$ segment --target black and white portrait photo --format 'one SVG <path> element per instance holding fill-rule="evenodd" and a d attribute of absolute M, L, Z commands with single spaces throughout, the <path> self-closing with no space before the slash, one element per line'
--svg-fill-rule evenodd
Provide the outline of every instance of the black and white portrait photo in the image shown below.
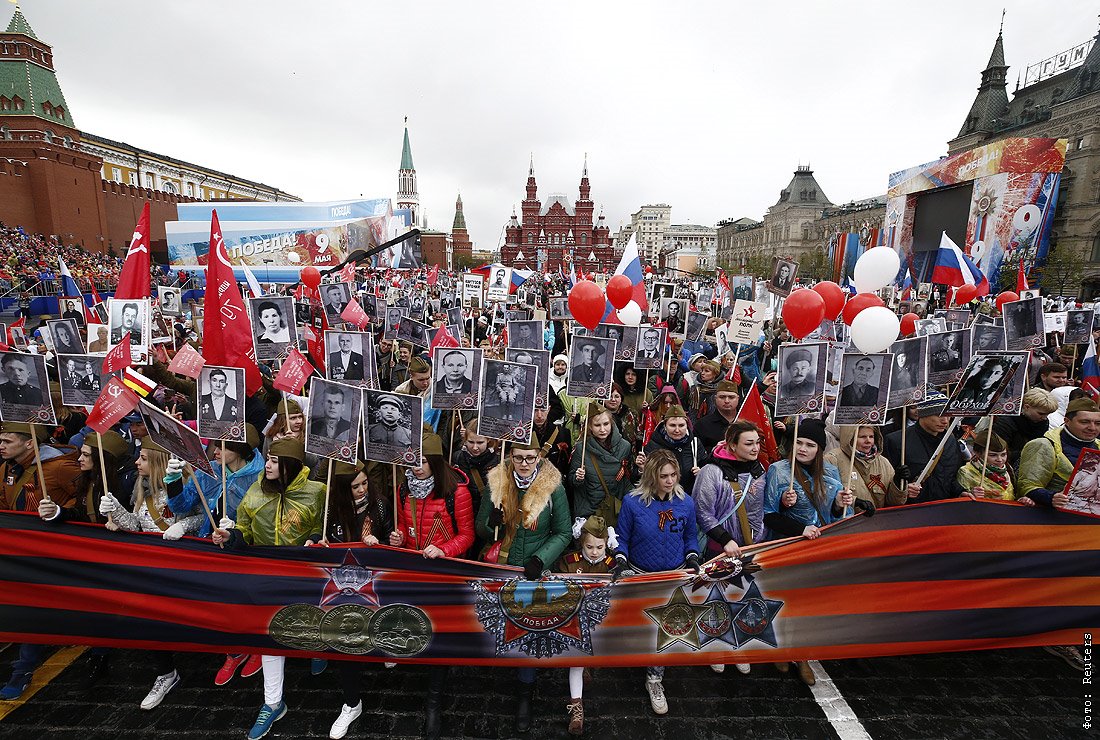
<path fill-rule="evenodd" d="M 429 347 L 428 334 L 429 326 L 408 316 L 403 316 L 400 321 L 395 339 L 402 342 L 406 342 L 425 349 Z"/>
<path fill-rule="evenodd" d="M 408 308 L 389 304 L 385 310 L 385 321 L 383 329 L 383 339 L 388 339 L 392 340 L 397 339 L 397 335 L 401 324 L 401 320 L 406 314 Z"/>
<path fill-rule="evenodd" d="M 336 325 L 345 323 L 341 315 L 351 301 L 351 286 L 345 283 L 332 283 L 318 287 L 321 297 L 324 310 L 329 323 Z"/>
<path fill-rule="evenodd" d="M 74 319 L 47 320 L 47 329 L 52 340 L 54 354 L 84 354 L 85 348 L 80 336 L 78 326 Z"/>
<path fill-rule="evenodd" d="M 327 331 L 324 336 L 327 359 L 325 369 L 327 379 L 355 386 L 366 386 L 367 368 L 366 363 L 368 354 L 366 348 L 370 335 L 366 333 L 338 331 Z"/>
<path fill-rule="evenodd" d="M 925 399 L 927 380 L 927 337 L 914 337 L 894 342 L 889 349 L 892 354 L 890 380 L 889 409 L 898 408 L 917 404 Z"/>
<path fill-rule="evenodd" d="M 769 291 L 779 296 L 788 297 L 794 285 L 798 268 L 798 263 L 794 261 L 776 258 L 773 268 L 773 272 L 768 284 Z"/>
<path fill-rule="evenodd" d="M 385 307 L 385 301 L 378 298 L 372 293 L 362 293 L 359 299 L 360 305 L 368 317 L 369 323 L 376 324 L 380 323 L 379 305 L 383 310 Z"/>
<path fill-rule="evenodd" d="M 575 338 L 570 347 L 569 356 L 569 374 L 566 393 L 574 397 L 604 399 L 609 398 L 614 369 L 615 341 L 607 338 L 586 336 Z"/>
<path fill-rule="evenodd" d="M 200 437 L 235 442 L 246 442 L 245 422 L 245 387 L 244 370 L 240 368 L 205 365 L 201 370 L 198 380 L 197 426 Z"/>
<path fill-rule="evenodd" d="M 1083 344 L 1091 341 L 1095 315 L 1092 309 L 1072 309 L 1067 311 L 1067 319 L 1063 341 L 1067 344 Z"/>
<path fill-rule="evenodd" d="M 15 352 L 0 352 L 0 421 L 51 424 L 57 423 L 50 394 L 44 356 L 26 354 Z"/>
<path fill-rule="evenodd" d="M 817 413 L 822 410 L 824 387 L 826 379 L 827 350 L 828 344 L 823 342 L 814 342 L 799 344 L 784 344 L 779 347 L 777 392 L 775 406 L 776 417 L 807 413 Z"/>
<path fill-rule="evenodd" d="M 535 350 L 544 348 L 543 338 L 544 322 L 533 320 L 525 320 L 521 321 L 509 320 L 507 324 L 507 346 L 511 347 Z M 506 313 L 514 313 L 510 311 Z"/>
<path fill-rule="evenodd" d="M 688 305 L 687 299 L 667 298 L 661 298 L 659 312 L 659 321 L 664 322 L 671 336 L 682 338 L 686 336 Z"/>
<path fill-rule="evenodd" d="M 491 267 L 488 282 L 486 288 L 486 299 L 490 302 L 507 302 L 511 288 L 511 268 L 501 267 Z"/>
<path fill-rule="evenodd" d="M 96 401 L 104 384 L 109 376 L 102 372 L 103 355 L 82 355 L 59 355 L 57 359 L 62 401 L 66 406 L 92 406 Z"/>
<path fill-rule="evenodd" d="M 854 425 L 882 425 L 885 421 L 889 398 L 892 357 L 886 353 L 868 354 L 844 353 L 840 377 L 840 390 L 835 411 L 835 423 Z"/>
<path fill-rule="evenodd" d="M 549 404 L 549 378 L 551 354 L 549 350 L 532 350 L 512 348 L 505 348 L 505 360 L 522 364 L 535 366 L 537 370 L 535 385 L 535 409 L 547 408 Z"/>
<path fill-rule="evenodd" d="M 969 326 L 971 315 L 970 311 L 966 309 L 949 309 L 942 312 L 947 324 L 951 328 L 965 328 Z"/>
<path fill-rule="evenodd" d="M 552 320 L 559 320 L 563 321 L 572 320 L 572 315 L 569 309 L 567 297 L 553 297 L 549 299 L 549 318 Z"/>
<path fill-rule="evenodd" d="M 595 331 L 595 335 L 616 340 L 616 361 L 633 361 L 635 357 L 637 348 L 639 327 L 635 326 L 627 326 L 619 324 L 606 324 L 600 323 Z"/>
<path fill-rule="evenodd" d="M 86 318 L 84 314 L 84 302 L 82 298 L 76 297 L 63 297 L 60 302 L 60 317 L 63 319 L 71 319 L 76 322 L 77 326 L 83 329 L 86 324 Z"/>
<path fill-rule="evenodd" d="M 371 390 L 364 392 L 364 423 L 366 428 L 365 459 L 411 467 L 416 467 L 420 464 L 423 433 L 423 399 L 418 396 Z"/>
<path fill-rule="evenodd" d="M 432 353 L 433 387 L 431 398 L 431 407 L 438 409 L 457 409 L 474 410 L 478 404 L 478 382 L 481 370 L 482 350 L 469 348 L 452 348 L 436 347 Z"/>
<path fill-rule="evenodd" d="M 315 377 L 311 377 L 308 399 L 307 430 L 305 446 L 306 451 L 325 457 L 351 463 L 355 462 L 358 443 L 358 434 L 362 394 L 359 388 Z"/>
<path fill-rule="evenodd" d="M 1002 359 L 1002 363 L 1010 363 L 1017 368 L 1011 375 L 987 415 L 1004 415 L 1015 416 L 1021 413 L 1023 405 L 1023 397 L 1027 389 L 1029 352 L 1000 352 L 991 354 L 999 355 Z M 974 355 L 984 355 L 988 353 L 982 352 Z"/>
<path fill-rule="evenodd" d="M 675 291 L 675 285 L 672 283 L 654 282 L 651 288 L 651 292 L 649 302 L 649 306 L 659 306 L 662 299 L 670 299 L 674 297 Z"/>
<path fill-rule="evenodd" d="M 931 318 L 919 319 L 914 322 L 915 329 L 914 336 L 927 336 L 934 333 L 947 331 L 946 320 L 942 317 L 933 317 Z"/>
<path fill-rule="evenodd" d="M 249 311 L 252 319 L 252 329 L 257 360 L 261 361 L 276 360 L 285 358 L 290 349 L 298 345 L 297 327 L 295 323 L 294 300 L 292 296 L 267 296 L 259 298 L 248 298 Z"/>
<path fill-rule="evenodd" d="M 180 316 L 182 312 L 182 307 L 181 292 L 179 288 L 167 286 L 157 286 L 158 300 L 161 313 L 166 316 Z"/>
<path fill-rule="evenodd" d="M 962 378 L 952 394 L 945 411 L 945 416 L 986 416 L 992 413 L 995 405 L 1003 390 L 1008 387 L 1017 371 L 1023 373 L 1028 352 L 1016 353 L 987 353 L 974 356 L 966 368 Z"/>
<path fill-rule="evenodd" d="M 752 301 L 755 295 L 754 280 L 754 276 L 743 274 L 730 277 L 730 284 L 733 300 L 743 300 Z"/>
<path fill-rule="evenodd" d="M 87 339 L 86 348 L 89 353 L 106 353 L 108 350 L 109 326 L 105 324 L 89 324 L 87 327 Z M 19 347 L 19 341 L 14 335 L 17 327 L 13 327 L 12 330 L 16 346 Z M 23 346 L 25 349 L 26 344 L 24 339 Z"/>
<path fill-rule="evenodd" d="M 1005 327 L 992 324 L 975 322 L 971 328 L 972 336 L 972 347 L 974 352 L 985 351 L 1002 351 L 1006 349 Z"/>
<path fill-rule="evenodd" d="M 152 441 L 164 448 L 171 454 L 185 461 L 193 467 L 213 476 L 213 469 L 206 455 L 206 449 L 197 433 L 177 419 L 142 399 L 139 406 L 142 418 Z"/>
<path fill-rule="evenodd" d="M 482 374 L 480 396 L 481 404 L 478 420 L 478 435 L 501 440 L 526 442 L 530 440 L 533 423 L 536 381 L 538 372 L 535 366 L 485 358 Z"/>
<path fill-rule="evenodd" d="M 969 328 L 949 331 L 928 335 L 928 383 L 933 386 L 939 386 L 955 383 L 960 379 L 970 359 L 971 352 Z"/>
<path fill-rule="evenodd" d="M 1037 296 L 1032 298 L 1006 303 L 1002 306 L 1006 336 L 1006 346 L 1008 350 L 1015 351 L 1036 349 L 1042 347 L 1045 340 L 1042 298 Z"/>
<path fill-rule="evenodd" d="M 446 324 L 462 326 L 464 323 L 463 311 L 461 306 L 452 306 L 446 310 Z"/>
<path fill-rule="evenodd" d="M 131 355 L 134 366 L 148 364 L 150 340 L 150 303 L 148 299 L 108 299 L 109 349 L 118 345 L 126 334 L 130 335 Z"/>
<path fill-rule="evenodd" d="M 688 313 L 686 332 L 686 341 L 693 342 L 697 342 L 701 340 L 708 321 L 710 317 L 709 315 L 701 312 L 692 311 Z"/>
<path fill-rule="evenodd" d="M 525 307 L 520 309 L 509 309 L 505 310 L 505 321 L 509 323 L 526 321 L 530 319 L 530 312 Z"/>
<path fill-rule="evenodd" d="M 638 330 L 638 338 L 634 361 L 634 368 L 642 370 L 657 370 L 661 368 L 665 357 L 667 340 L 667 331 L 666 327 L 640 326 Z"/>

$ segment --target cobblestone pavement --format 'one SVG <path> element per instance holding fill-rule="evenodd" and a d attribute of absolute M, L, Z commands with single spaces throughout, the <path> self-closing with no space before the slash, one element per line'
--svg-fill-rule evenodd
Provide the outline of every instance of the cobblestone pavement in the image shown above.
<path fill-rule="evenodd" d="M 1089 736 L 1081 727 L 1083 712 L 1082 674 L 1040 648 L 827 662 L 824 667 L 869 735 L 876 740 L 926 738 L 1075 738 Z M 0 738 L 71 740 L 182 738 L 244 738 L 262 702 L 260 674 L 219 688 L 211 683 L 223 657 L 204 654 L 179 654 L 176 659 L 183 681 L 156 710 L 142 711 L 138 705 L 154 680 L 148 653 L 114 650 L 109 674 L 93 691 L 78 688 L 88 656 L 81 656 L 0 721 Z M 669 711 L 663 718 L 652 714 L 643 686 L 644 669 L 598 669 L 585 689 L 586 737 L 686 740 L 717 738 L 841 738 L 822 708 L 793 671 L 783 676 L 772 665 L 759 665 L 746 677 L 730 667 L 720 676 L 706 667 L 669 667 L 665 680 Z M 449 737 L 512 738 L 512 694 L 515 678 L 514 670 L 462 667 L 451 670 L 451 692 L 444 704 L 443 734 Z M 352 725 L 348 738 L 419 737 L 426 671 L 423 667 L 365 664 L 363 675 L 364 715 Z M 310 676 L 308 660 L 287 662 L 285 697 L 290 710 L 267 737 L 282 738 L 325 738 L 341 704 L 336 672 L 331 668 L 320 676 Z M 565 731 L 566 671 L 541 670 L 531 739 L 568 737 Z M 10 649 L 0 659 L 11 661 Z"/>

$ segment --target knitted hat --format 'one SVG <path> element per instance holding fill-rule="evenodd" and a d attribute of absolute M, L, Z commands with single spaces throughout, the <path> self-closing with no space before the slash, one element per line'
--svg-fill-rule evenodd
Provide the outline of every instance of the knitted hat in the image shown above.
<path fill-rule="evenodd" d="M 277 412 L 280 416 L 293 415 L 302 415 L 302 410 L 299 404 L 294 399 L 285 399 L 279 403 Z"/>
<path fill-rule="evenodd" d="M 699 360 L 705 360 L 708 358 L 702 353 L 696 353 L 691 355 L 688 361 L 688 365 L 689 369 L 693 369 L 694 364 Z"/>
<path fill-rule="evenodd" d="M 918 418 L 941 415 L 945 409 L 948 401 L 948 397 L 939 391 L 932 390 L 927 392 L 925 400 L 916 405 Z"/>
<path fill-rule="evenodd" d="M 1100 407 L 1097 406 L 1096 402 L 1089 398 L 1076 398 L 1068 404 L 1066 411 L 1067 418 L 1072 413 L 1084 411 L 1085 412 L 1100 412 Z"/>
<path fill-rule="evenodd" d="M 443 456 L 442 440 L 437 434 L 424 434 L 422 443 L 421 452 L 423 456 L 436 455 Z"/>
<path fill-rule="evenodd" d="M 0 432 L 16 433 L 25 435 L 29 437 L 34 436 L 41 442 L 49 438 L 49 433 L 46 427 L 41 425 L 31 425 L 26 423 L 16 422 L 5 422 L 0 428 Z"/>
<path fill-rule="evenodd" d="M 802 438 L 810 440 L 816 443 L 823 453 L 826 446 L 826 424 L 820 419 L 811 418 L 800 420 L 798 425 L 797 438 Z"/>
<path fill-rule="evenodd" d="M 671 418 L 682 418 L 687 419 L 688 417 L 682 406 L 677 405 L 673 405 L 665 412 L 663 419 L 666 421 Z"/>
<path fill-rule="evenodd" d="M 409 364 L 409 373 L 426 373 L 431 371 L 430 363 L 421 356 L 417 355 L 412 358 Z"/>
<path fill-rule="evenodd" d="M 111 430 L 109 430 L 101 434 L 93 432 L 85 436 L 83 443 L 94 449 L 102 447 L 104 452 L 113 456 L 118 462 L 126 457 L 130 447 L 127 441 L 119 434 Z M 7 431 L 7 425 L 5 425 L 5 431 Z"/>
<path fill-rule="evenodd" d="M 285 437 L 273 442 L 269 447 L 268 454 L 280 457 L 287 457 L 303 462 L 305 454 L 303 443 L 295 438 Z"/>
<path fill-rule="evenodd" d="M 568 365 L 569 360 L 567 355 L 563 354 L 558 354 L 552 358 L 552 364 L 556 363 L 559 361 L 565 362 Z"/>

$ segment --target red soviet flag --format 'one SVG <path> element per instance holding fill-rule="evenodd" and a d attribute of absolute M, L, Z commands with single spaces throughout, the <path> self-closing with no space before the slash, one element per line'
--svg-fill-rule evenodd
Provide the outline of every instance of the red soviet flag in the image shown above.
<path fill-rule="evenodd" d="M 202 355 L 207 364 L 243 368 L 246 374 L 246 386 L 248 395 L 255 393 L 261 387 L 261 379 L 255 356 L 250 325 L 244 302 L 227 254 L 217 214 L 215 209 L 212 213 L 210 242 L 206 273 L 206 289 L 204 301 L 204 331 Z"/>
<path fill-rule="evenodd" d="M 365 326 L 369 323 L 369 317 L 357 300 L 353 296 L 341 314 L 342 319 L 361 328 Z"/>
<path fill-rule="evenodd" d="M 294 394 L 300 393 L 306 381 L 314 371 L 313 367 L 298 349 L 292 348 L 273 381 L 273 387 Z"/>
<path fill-rule="evenodd" d="M 448 328 L 444 323 L 436 332 L 430 343 L 429 351 L 433 350 L 438 347 L 445 348 L 453 348 L 461 346 L 457 339 L 451 334 Z"/>
<path fill-rule="evenodd" d="M 201 355 L 190 344 L 186 343 L 176 353 L 168 367 L 168 371 L 194 379 L 198 378 L 205 362 Z"/>
<path fill-rule="evenodd" d="M 779 459 L 777 444 L 771 422 L 768 417 L 761 398 L 758 385 L 754 382 L 746 397 L 736 418 L 754 423 L 760 432 L 762 458 L 761 462 L 765 468 Z"/>
<path fill-rule="evenodd" d="M 142 299 L 151 297 L 150 252 L 150 204 L 146 202 L 134 232 L 119 278 L 118 285 L 114 298 L 119 299 Z"/>
<path fill-rule="evenodd" d="M 136 408 L 139 402 L 139 397 L 132 391 L 117 377 L 111 377 L 103 388 L 86 420 L 86 424 L 97 432 L 102 433 L 108 430 Z"/>
<path fill-rule="evenodd" d="M 130 332 L 126 332 L 122 337 L 120 342 L 105 355 L 102 367 L 104 373 L 110 373 L 117 372 L 131 366 L 132 360 L 130 338 Z"/>

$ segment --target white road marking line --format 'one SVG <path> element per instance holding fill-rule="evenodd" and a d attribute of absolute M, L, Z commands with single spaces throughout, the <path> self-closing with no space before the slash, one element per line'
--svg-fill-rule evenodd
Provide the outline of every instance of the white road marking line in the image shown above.
<path fill-rule="evenodd" d="M 808 661 L 816 677 L 815 685 L 810 688 L 815 699 L 841 740 L 873 740 L 868 733 L 829 675 L 818 661 Z"/>

